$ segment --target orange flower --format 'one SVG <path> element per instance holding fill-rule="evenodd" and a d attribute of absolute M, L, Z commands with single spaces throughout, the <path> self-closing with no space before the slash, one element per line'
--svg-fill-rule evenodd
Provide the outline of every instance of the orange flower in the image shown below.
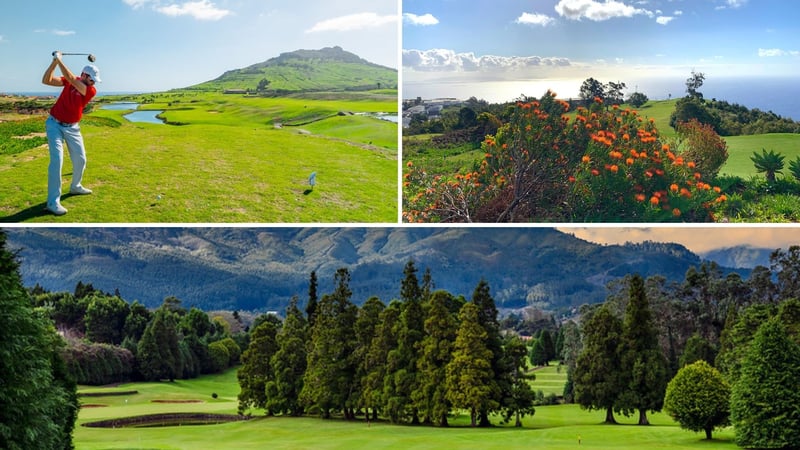
<path fill-rule="evenodd" d="M 663 144 L 662 146 L 662 150 L 664 151 L 668 151 L 670 150 L 670 146 L 667 144 Z"/>
<path fill-rule="evenodd" d="M 660 200 L 658 197 L 654 196 L 653 195 L 650 199 L 650 204 L 654 206 L 658 206 L 660 202 Z"/>
<path fill-rule="evenodd" d="M 702 176 L 699 172 L 695 172 L 694 175 L 693 175 L 696 180 L 700 180 L 702 177 Z"/>
<path fill-rule="evenodd" d="M 630 166 L 634 164 L 634 159 L 632 158 L 627 158 L 626 160 L 626 164 Z"/>
<path fill-rule="evenodd" d="M 715 193 L 721 193 L 721 188 L 717 186 L 716 185 L 713 189 Z"/>
<path fill-rule="evenodd" d="M 590 157 L 588 155 L 584 155 L 582 158 L 582 162 L 585 163 L 590 163 L 591 161 Z"/>
<path fill-rule="evenodd" d="M 672 211 L 673 216 L 675 217 L 679 217 L 681 216 L 681 212 L 680 209 L 676 208 L 675 207 Z"/>
<path fill-rule="evenodd" d="M 574 183 L 576 180 L 574 176 L 569 176 L 568 180 L 570 183 Z"/>
<path fill-rule="evenodd" d="M 413 162 L 412 161 L 408 161 L 407 163 L 407 167 L 411 167 L 413 166 Z"/>
<path fill-rule="evenodd" d="M 636 201 L 641 202 L 643 202 L 644 201 L 646 197 L 644 194 L 640 193 L 635 196 Z"/>
<path fill-rule="evenodd" d="M 691 161 L 686 164 L 688 168 L 693 169 L 694 169 L 696 165 L 695 162 Z"/>
<path fill-rule="evenodd" d="M 678 185 L 673 183 L 673 184 L 670 185 L 670 191 L 674 193 L 677 193 L 679 189 L 679 187 Z"/>
<path fill-rule="evenodd" d="M 723 194 L 724 195 L 720 195 L 716 200 L 716 202 L 721 203 L 721 202 L 725 202 L 727 199 L 727 197 Z"/>
<path fill-rule="evenodd" d="M 591 172 L 592 175 L 595 176 L 599 176 L 600 174 L 600 172 L 596 169 L 592 169 Z"/>
<path fill-rule="evenodd" d="M 617 173 L 619 169 L 617 165 L 611 165 L 609 169 L 612 173 Z"/>

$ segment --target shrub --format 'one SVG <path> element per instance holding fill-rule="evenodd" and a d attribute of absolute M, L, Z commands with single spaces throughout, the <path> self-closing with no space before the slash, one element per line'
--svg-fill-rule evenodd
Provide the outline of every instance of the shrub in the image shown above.
<path fill-rule="evenodd" d="M 677 132 L 680 139 L 682 149 L 679 154 L 687 161 L 694 161 L 697 170 L 705 179 L 712 179 L 716 177 L 719 171 L 728 158 L 727 144 L 714 130 L 710 125 L 700 123 L 695 118 L 687 122 L 678 124 Z"/>
<path fill-rule="evenodd" d="M 707 439 L 711 439 L 713 428 L 728 426 L 729 422 L 730 408 L 729 409 L 730 387 L 720 373 L 705 361 L 699 360 L 680 369 L 676 375 L 668 384 L 664 401 L 664 410 L 685 429 L 696 432 L 704 431 Z"/>

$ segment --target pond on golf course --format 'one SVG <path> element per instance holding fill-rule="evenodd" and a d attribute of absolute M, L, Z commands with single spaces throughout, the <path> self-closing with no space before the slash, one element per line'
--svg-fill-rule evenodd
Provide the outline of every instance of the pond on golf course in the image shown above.
<path fill-rule="evenodd" d="M 135 111 L 125 115 L 123 117 L 132 122 L 138 122 L 158 124 L 164 124 L 165 122 L 161 119 L 156 116 L 164 112 L 163 110 L 145 110 L 143 111 Z"/>
<path fill-rule="evenodd" d="M 132 122 L 139 122 L 159 124 L 164 124 L 165 122 L 157 117 L 156 116 L 164 112 L 163 110 L 145 110 L 141 111 L 137 110 L 139 106 L 139 103 L 133 102 L 114 102 L 102 105 L 99 109 L 110 110 L 116 110 L 121 111 L 132 110 L 132 112 L 122 116 Z"/>

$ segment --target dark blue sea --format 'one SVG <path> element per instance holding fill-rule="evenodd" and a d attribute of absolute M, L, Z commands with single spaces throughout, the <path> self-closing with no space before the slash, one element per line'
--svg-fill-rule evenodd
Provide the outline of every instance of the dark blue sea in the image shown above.
<path fill-rule="evenodd" d="M 473 96 L 494 103 L 513 101 L 521 94 L 538 97 L 542 95 L 550 88 L 561 98 L 578 98 L 580 86 L 585 79 L 545 79 L 502 81 L 410 81 L 404 79 L 402 96 L 405 100 L 420 97 L 424 99 L 445 98 L 467 99 Z M 800 121 L 800 77 L 760 77 L 742 78 L 724 77 L 707 75 L 705 82 L 699 90 L 706 99 L 724 100 L 751 108 L 757 108 L 763 111 L 771 111 L 781 116 Z M 638 90 L 655 101 L 686 96 L 685 77 L 628 79 L 623 76 L 618 80 L 599 79 L 603 82 L 620 81 L 626 83 L 627 88 L 623 91 L 626 96 Z"/>
<path fill-rule="evenodd" d="M 778 115 L 800 121 L 800 78 L 776 78 L 707 78 L 699 90 L 706 99 L 726 100 L 730 103 L 737 103 L 751 109 L 757 108 L 763 111 L 771 111 Z M 663 99 L 681 97 L 686 95 L 684 80 L 648 79 L 639 82 L 627 83 L 626 93 L 632 93 L 637 85 L 640 92 L 644 93 L 651 99 Z"/>

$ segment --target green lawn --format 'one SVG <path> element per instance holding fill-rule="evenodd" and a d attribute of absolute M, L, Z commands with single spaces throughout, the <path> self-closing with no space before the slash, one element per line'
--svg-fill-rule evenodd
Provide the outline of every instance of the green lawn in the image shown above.
<path fill-rule="evenodd" d="M 729 158 L 720 173 L 724 175 L 734 175 L 747 179 L 757 174 L 750 158 L 755 151 L 760 154 L 762 149 L 771 150 L 784 155 L 787 169 L 784 170 L 784 175 L 789 177 L 788 163 L 800 156 L 800 134 L 776 133 L 770 134 L 726 137 L 724 138 L 728 145 Z"/>
<path fill-rule="evenodd" d="M 70 212 L 60 219 L 43 212 L 47 186 L 48 152 L 46 146 L 11 155 L 0 155 L 0 222 L 160 223 L 275 223 L 396 222 L 398 217 L 397 194 L 397 125 L 363 115 L 348 116 L 346 124 L 336 115 L 341 110 L 355 113 L 396 112 L 396 100 L 248 98 L 207 93 L 196 97 L 166 93 L 140 109 L 166 109 L 165 118 L 182 126 L 132 123 L 122 118 L 123 111 L 98 110 L 84 117 L 82 128 L 89 158 L 83 184 L 95 191 L 91 196 L 62 196 L 62 203 Z M 71 177 L 71 162 L 65 157 L 63 175 L 65 192 Z M 312 172 L 317 172 L 317 186 L 311 191 L 306 181 Z M 308 126 L 274 126 L 285 123 L 320 120 Z"/>
<path fill-rule="evenodd" d="M 558 396 L 563 395 L 567 376 L 566 375 L 566 367 L 551 363 L 551 365 L 545 367 L 537 368 L 532 372 L 535 376 L 535 380 L 531 384 L 535 392 L 541 390 L 545 395 L 554 394 Z"/>
<path fill-rule="evenodd" d="M 362 420 L 347 422 L 338 419 L 324 420 L 313 418 L 259 417 L 250 421 L 224 424 L 175 427 L 102 429 L 79 426 L 87 421 L 162 412 L 190 412 L 235 413 L 238 389 L 235 369 L 223 374 L 170 383 L 134 383 L 111 388 L 87 388 L 80 390 L 91 392 L 137 390 L 138 394 L 124 396 L 82 397 L 82 403 L 96 406 L 82 408 L 74 435 L 76 449 L 180 449 L 194 450 L 209 448 L 220 450 L 261 449 L 265 448 L 290 449 L 414 448 L 418 449 L 437 448 L 495 449 L 530 448 L 553 449 L 577 448 L 579 436 L 583 447 L 614 449 L 666 448 L 675 449 L 734 449 L 732 429 L 716 433 L 714 441 L 706 442 L 703 435 L 682 430 L 663 414 L 650 415 L 652 426 L 635 426 L 636 417 L 618 417 L 621 425 L 614 426 L 602 425 L 604 411 L 585 412 L 575 405 L 538 407 L 534 416 L 524 418 L 521 430 L 501 423 L 496 417 L 493 421 L 497 426 L 489 429 L 473 429 L 468 426 L 469 418 L 464 414 L 451 418 L 451 428 L 397 426 L 382 422 L 369 424 Z M 199 403 L 154 403 L 153 400 L 195 400 Z M 212 392 L 218 394 L 217 400 L 211 397 Z"/>

